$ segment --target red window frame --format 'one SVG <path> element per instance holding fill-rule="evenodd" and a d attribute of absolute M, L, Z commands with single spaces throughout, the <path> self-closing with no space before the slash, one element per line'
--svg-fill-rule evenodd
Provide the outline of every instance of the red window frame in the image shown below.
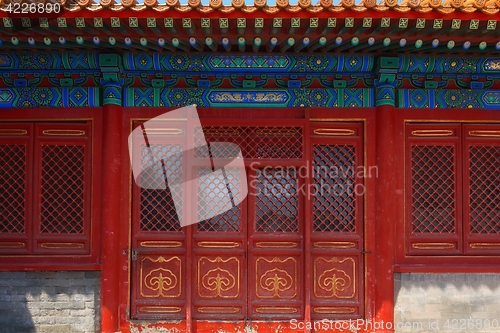
<path fill-rule="evenodd" d="M 469 189 L 467 171 L 469 167 L 469 163 L 466 157 L 469 153 L 468 147 L 475 144 L 498 142 L 498 138 L 494 137 L 468 137 L 468 131 L 477 128 L 484 130 L 493 130 L 500 127 L 500 120 L 493 112 L 481 110 L 441 110 L 437 112 L 433 110 L 399 110 L 394 117 L 395 125 L 393 134 L 395 139 L 394 170 L 395 202 L 394 208 L 397 244 L 396 243 L 395 271 L 404 272 L 499 272 L 500 248 L 495 245 L 479 248 L 472 248 L 469 244 L 480 243 L 499 243 L 500 235 L 483 234 L 475 235 L 468 232 L 468 209 L 470 197 L 468 193 Z M 458 214 L 456 234 L 440 235 L 411 235 L 411 211 L 412 207 L 410 185 L 412 180 L 409 171 L 411 164 L 409 160 L 411 154 L 408 147 L 411 142 L 418 142 L 417 138 L 411 136 L 412 126 L 422 126 L 426 129 L 435 129 L 452 130 L 451 134 L 447 137 L 421 138 L 421 143 L 427 141 L 442 144 L 452 144 L 458 147 L 456 158 L 458 158 L 457 169 L 457 181 L 456 204 Z M 412 242 L 421 243 L 452 243 L 453 247 L 447 245 L 440 248 L 416 249 L 411 247 Z"/>
<path fill-rule="evenodd" d="M 0 145 L 13 145 L 20 144 L 26 147 L 24 181 L 24 214 L 23 218 L 24 228 L 21 232 L 0 232 L 0 262 L 3 270 L 24 268 L 40 270 L 49 269 L 99 269 L 100 198 L 100 171 L 101 161 L 100 144 L 102 135 L 100 113 L 97 109 L 81 110 L 46 110 L 41 118 L 34 110 L 4 110 L 0 122 Z M 3 208 L 15 207 L 21 210 L 22 204 L 8 203 Z"/>

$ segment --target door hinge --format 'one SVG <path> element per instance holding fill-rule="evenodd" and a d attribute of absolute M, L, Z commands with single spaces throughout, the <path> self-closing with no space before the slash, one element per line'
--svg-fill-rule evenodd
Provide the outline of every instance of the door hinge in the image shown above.
<path fill-rule="evenodd" d="M 371 251 L 361 251 L 361 254 L 371 254 Z"/>
<path fill-rule="evenodd" d="M 136 250 L 132 250 L 131 253 L 131 260 L 133 261 L 137 260 L 137 252 Z"/>

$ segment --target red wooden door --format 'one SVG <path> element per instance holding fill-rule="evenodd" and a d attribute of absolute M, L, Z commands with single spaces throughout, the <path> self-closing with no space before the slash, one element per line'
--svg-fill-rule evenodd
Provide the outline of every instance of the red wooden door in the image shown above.
<path fill-rule="evenodd" d="M 364 307 L 363 218 L 364 193 L 356 193 L 356 189 L 363 188 L 363 176 L 356 171 L 364 167 L 363 125 L 350 123 L 326 124 L 311 127 L 311 135 L 304 120 L 293 119 L 277 127 L 260 126 L 258 122 L 245 121 L 245 126 L 233 120 L 205 122 L 204 132 L 208 142 L 220 141 L 237 143 L 241 147 L 247 168 L 247 179 L 237 172 L 227 168 L 224 179 L 199 177 L 210 172 L 210 168 L 195 165 L 181 170 L 198 176 L 195 192 L 198 196 L 198 207 L 193 211 L 181 211 L 194 219 L 212 209 L 216 209 L 222 195 L 229 188 L 235 191 L 237 181 L 248 181 L 248 196 L 243 202 L 224 213 L 184 228 L 180 228 L 171 195 L 168 190 L 146 190 L 133 185 L 132 293 L 131 318 L 239 320 L 249 319 L 266 320 L 278 320 L 301 319 L 305 317 L 306 304 L 310 298 L 312 318 L 358 318 L 363 316 Z M 179 128 L 166 144 L 150 139 L 150 149 L 159 153 L 165 149 L 182 151 L 183 128 Z M 135 157 L 142 161 L 145 147 L 134 147 Z M 213 150 L 211 158 L 216 159 L 219 153 Z M 308 281 L 306 271 L 312 272 Z"/>

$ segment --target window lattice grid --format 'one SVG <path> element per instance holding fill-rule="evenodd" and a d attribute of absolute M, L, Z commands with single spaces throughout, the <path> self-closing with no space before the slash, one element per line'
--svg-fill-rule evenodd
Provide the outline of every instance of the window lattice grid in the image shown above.
<path fill-rule="evenodd" d="M 166 177 L 177 184 L 182 184 L 182 145 L 178 144 L 151 144 L 148 148 L 145 144 L 141 148 L 141 154 L 142 166 L 141 181 L 148 185 L 148 188 L 140 188 L 140 231 L 181 231 L 181 227 L 179 219 L 182 213 L 182 204 L 176 209 L 173 195 L 177 200 L 182 194 L 182 186 L 177 186 L 171 187 L 167 186 L 168 182 L 165 178 Z M 174 189 L 177 192 L 172 193 L 170 189 Z M 163 159 L 164 164 L 160 163 Z"/>
<path fill-rule="evenodd" d="M 213 215 L 218 212 L 223 212 L 197 224 L 198 231 L 217 232 L 240 232 L 240 205 L 235 203 L 235 198 L 239 198 L 240 183 L 241 177 L 239 169 L 224 168 L 222 172 L 222 177 L 213 175 L 211 168 L 200 168 L 198 172 L 198 212 L 199 216 L 204 216 Z M 225 207 L 233 207 L 223 213 Z"/>
<path fill-rule="evenodd" d="M 84 207 L 85 153 L 84 146 L 71 145 L 57 146 L 42 145 L 42 165 L 41 180 L 42 184 L 41 193 L 41 212 L 40 233 L 79 234 L 84 233 Z"/>
<path fill-rule="evenodd" d="M 454 233 L 456 229 L 456 215 L 455 211 L 456 205 L 455 198 L 456 194 L 455 189 L 456 175 L 454 158 L 455 152 L 453 146 L 438 146 L 416 145 L 411 147 L 412 216 L 412 231 L 415 233 Z"/>
<path fill-rule="evenodd" d="M 275 168 L 271 169 L 267 168 L 257 170 L 256 180 L 256 217 L 255 232 L 298 232 L 298 184 L 297 173 L 294 168 Z"/>
<path fill-rule="evenodd" d="M 490 146 L 471 146 L 469 154 L 470 162 L 469 175 L 470 186 L 469 191 L 470 223 L 470 232 L 477 234 L 500 234 L 500 147 Z"/>
<path fill-rule="evenodd" d="M 0 233 L 25 233 L 25 193 L 26 161 L 26 145 L 0 145 L 0 169 L 2 173 L 0 180 Z"/>
<path fill-rule="evenodd" d="M 213 142 L 225 142 L 238 144 L 242 151 L 243 158 L 287 159 L 299 159 L 303 157 L 303 136 L 302 127 L 298 126 L 257 126 L 253 127 L 241 126 L 209 126 L 203 128 L 205 139 L 208 143 Z M 224 146 L 219 150 L 212 150 L 212 157 L 226 157 L 235 155 L 235 151 L 226 151 L 232 147 Z M 198 149 L 195 155 L 197 157 L 207 157 L 206 149 Z M 202 136 L 197 131 L 194 138 L 201 138 Z M 194 144 L 201 144 L 199 142 Z"/>
<path fill-rule="evenodd" d="M 315 195 L 313 199 L 314 219 L 314 232 L 356 232 L 356 205 L 355 186 L 355 169 L 356 153 L 355 146 L 351 145 L 314 145 L 314 177 Z"/>

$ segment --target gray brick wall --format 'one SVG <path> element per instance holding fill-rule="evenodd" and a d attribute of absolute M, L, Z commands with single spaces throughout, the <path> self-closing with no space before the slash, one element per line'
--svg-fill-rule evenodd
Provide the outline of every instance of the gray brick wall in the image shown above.
<path fill-rule="evenodd" d="M 435 274 L 413 273 L 396 273 L 395 278 L 395 332 L 432 332 L 446 333 L 451 332 L 455 333 L 470 332 L 500 332 L 500 274 L 473 273 Z"/>
<path fill-rule="evenodd" d="M 51 271 L 49 272 L 0 272 L 0 333 L 90 333 L 99 332 L 100 322 L 100 310 L 99 306 L 100 292 L 100 273 L 93 271 Z"/>

